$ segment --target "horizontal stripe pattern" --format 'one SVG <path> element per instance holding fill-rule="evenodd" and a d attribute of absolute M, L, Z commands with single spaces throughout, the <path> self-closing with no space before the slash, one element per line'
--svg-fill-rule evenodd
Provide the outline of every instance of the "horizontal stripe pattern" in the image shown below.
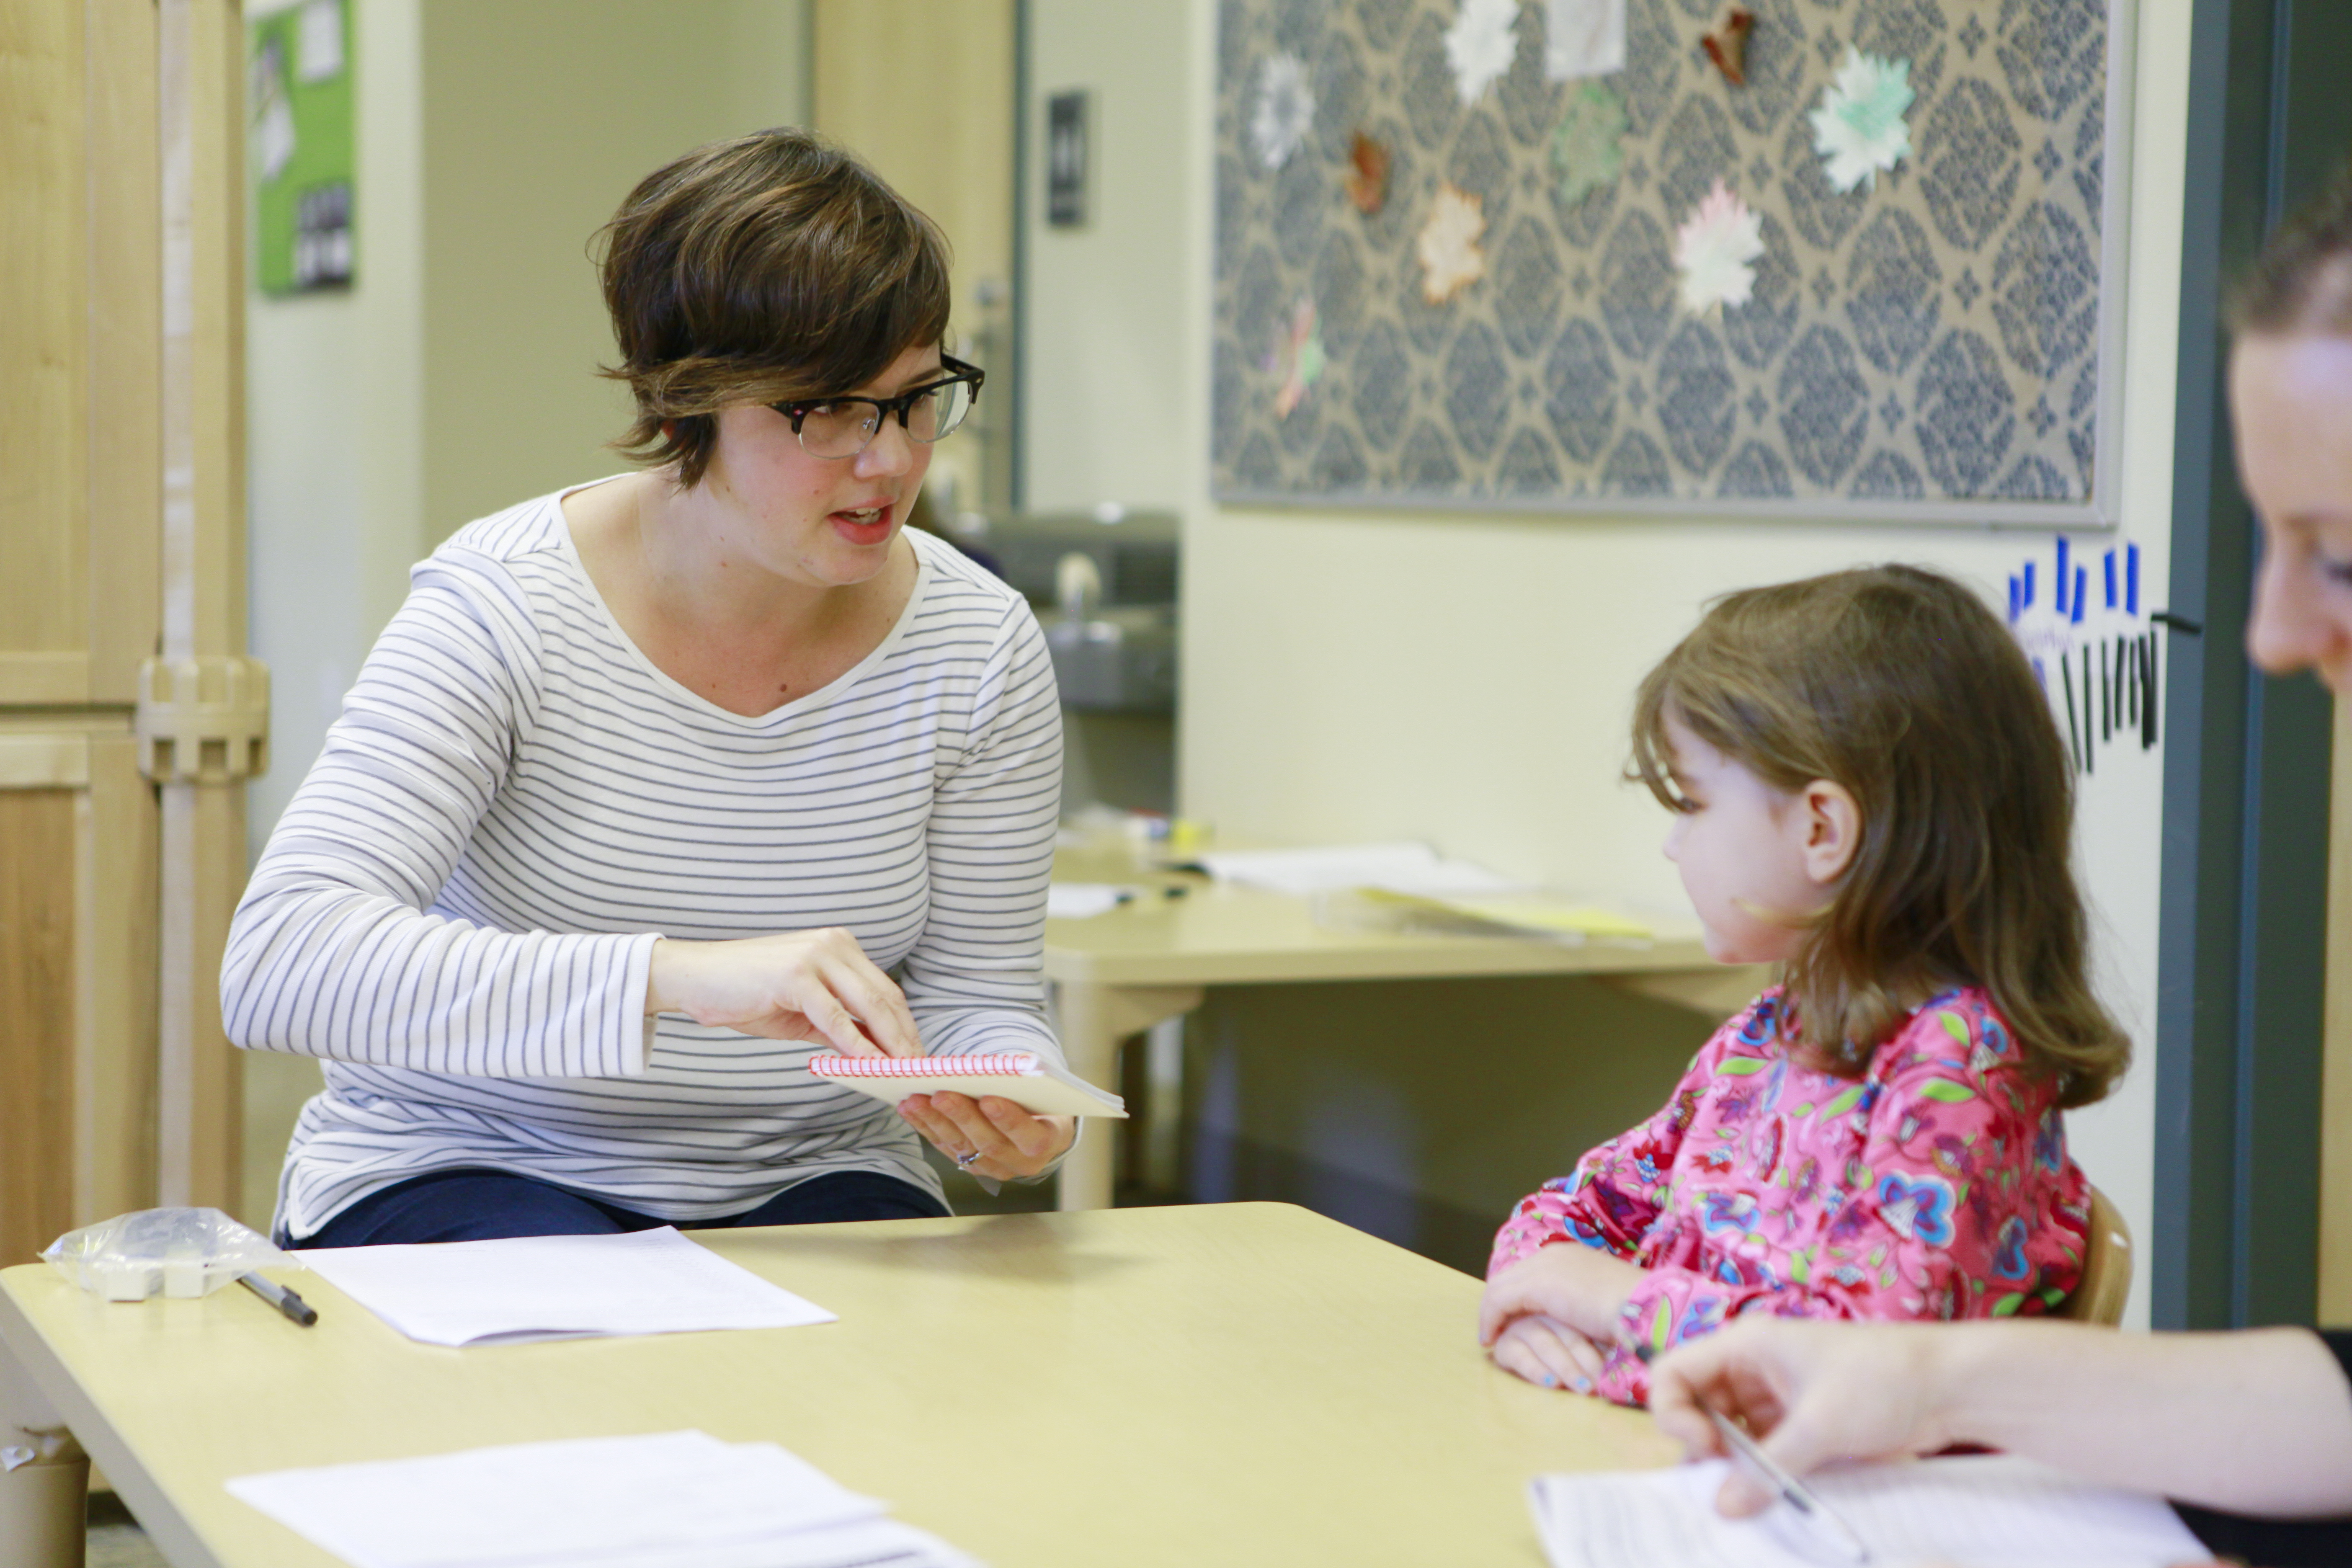
<path fill-rule="evenodd" d="M 757 719 L 730 714 L 656 669 L 614 623 L 573 551 L 556 495 L 472 523 L 413 571 L 411 595 L 378 641 L 312 769 L 280 819 L 233 921 L 223 974 L 223 1016 L 236 1045 L 324 1058 L 326 1088 L 300 1114 L 280 1184 L 278 1227 L 306 1237 L 357 1198 L 413 1175 L 463 1166 L 505 1170 L 563 1184 L 670 1220 L 745 1213 L 798 1180 L 838 1171 L 875 1171 L 939 1192 L 914 1135 L 887 1107 L 805 1071 L 813 1047 L 643 1014 L 649 954 L 658 936 L 714 941 L 839 926 L 902 985 L 927 1047 L 936 1056 L 1031 1050 L 1061 1060 L 1043 1010 L 1042 933 L 1061 774 L 1060 715 L 1045 643 L 1023 599 L 938 540 L 910 531 L 920 569 L 908 608 L 875 653 L 825 689 Z"/>

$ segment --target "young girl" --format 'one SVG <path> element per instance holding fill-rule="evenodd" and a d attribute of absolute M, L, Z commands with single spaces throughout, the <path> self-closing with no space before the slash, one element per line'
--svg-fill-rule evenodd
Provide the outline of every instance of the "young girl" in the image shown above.
<path fill-rule="evenodd" d="M 1646 1397 L 1644 1357 L 1748 1312 L 1820 1318 L 1952 1320 L 2046 1312 L 2076 1286 L 2085 1251 L 2087 1183 L 2066 1152 L 2061 1110 L 2102 1098 L 2127 1064 L 2128 1045 L 2085 981 L 2085 915 L 2069 869 L 2072 776 L 2046 701 L 2016 641 L 1975 595 L 1936 574 L 1889 566 L 1729 595 L 1645 679 L 1636 701 L 1633 773 L 1677 816 L 1665 842 L 1719 963 L 1779 963 L 1782 978 L 1702 1047 L 1664 1109 L 1523 1201 L 1496 1237 L 1479 1329 L 1496 1363 L 1526 1379 L 1633 1404 Z"/>

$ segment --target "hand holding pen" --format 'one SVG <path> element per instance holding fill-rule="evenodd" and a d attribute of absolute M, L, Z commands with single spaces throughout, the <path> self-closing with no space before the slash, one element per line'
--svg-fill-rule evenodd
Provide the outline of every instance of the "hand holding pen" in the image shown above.
<path fill-rule="evenodd" d="M 1868 1547 L 1853 1527 L 1792 1474 L 1832 1457 L 1882 1457 L 1920 1450 L 1901 1439 L 1882 1447 L 1832 1447 L 1815 1453 L 1801 1443 L 1827 1393 L 1853 1420 L 1843 1423 L 1846 1436 L 1862 1436 L 1867 1427 L 1882 1425 L 1870 1412 L 1888 1413 L 1904 1403 L 1893 1380 L 1874 1387 L 1824 1389 L 1843 1383 L 1834 1362 L 1816 1363 L 1803 1356 L 1809 1325 L 1757 1322 L 1694 1342 L 1658 1361 L 1651 1373 L 1650 1405 L 1659 1426 L 1681 1441 L 1691 1457 L 1719 1454 L 1733 1461 L 1717 1501 L 1719 1511 L 1731 1516 L 1751 1515 L 1778 1503 L 1786 1505 L 1833 1560 L 1864 1565 L 1873 1560 Z M 1777 1328 L 1798 1329 L 1795 1361 L 1773 1357 Z M 1750 1432 L 1762 1432 L 1794 1463 L 1783 1465 Z M 1647 1344 L 1636 1348 L 1645 1364 L 1654 1358 Z"/>

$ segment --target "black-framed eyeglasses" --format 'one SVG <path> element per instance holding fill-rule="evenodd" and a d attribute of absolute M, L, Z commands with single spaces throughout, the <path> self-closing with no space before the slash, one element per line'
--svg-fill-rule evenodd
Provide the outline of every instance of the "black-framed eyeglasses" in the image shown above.
<path fill-rule="evenodd" d="M 770 406 L 788 419 L 803 447 L 814 457 L 831 459 L 854 458 L 873 441 L 886 419 L 895 415 L 907 435 L 914 441 L 929 445 L 953 431 L 967 416 L 985 375 L 980 368 L 942 354 L 942 366 L 950 374 L 887 399 L 849 395 L 778 403 Z"/>

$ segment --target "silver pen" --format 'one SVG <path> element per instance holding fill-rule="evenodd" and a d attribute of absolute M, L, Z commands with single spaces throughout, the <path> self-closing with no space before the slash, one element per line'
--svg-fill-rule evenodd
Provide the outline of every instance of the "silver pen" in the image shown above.
<path fill-rule="evenodd" d="M 1701 1402 L 1700 1405 L 1737 1459 L 1747 1464 L 1774 1489 L 1780 1499 L 1803 1519 L 1818 1536 L 1834 1544 L 1848 1561 L 1859 1564 L 1873 1562 L 1870 1550 L 1853 1528 L 1793 1476 L 1769 1457 L 1748 1432 L 1717 1410 Z"/>
<path fill-rule="evenodd" d="M 256 1272 L 247 1272 L 237 1277 L 237 1282 L 299 1326 L 313 1326 L 318 1321 L 318 1312 L 291 1289 L 277 1283 Z"/>

